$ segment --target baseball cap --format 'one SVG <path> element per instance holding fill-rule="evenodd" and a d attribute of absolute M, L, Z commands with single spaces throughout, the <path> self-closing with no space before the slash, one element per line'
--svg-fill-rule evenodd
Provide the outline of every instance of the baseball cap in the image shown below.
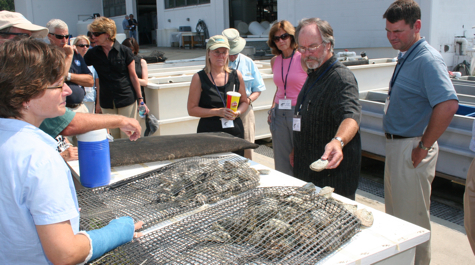
<path fill-rule="evenodd" d="M 31 31 L 33 36 L 37 38 L 43 38 L 47 36 L 48 30 L 47 28 L 43 27 L 33 24 L 28 20 L 20 13 L 7 11 L 0 11 L 0 30 L 9 27 L 14 27 L 26 30 Z"/>
<path fill-rule="evenodd" d="M 233 28 L 228 28 L 223 31 L 221 35 L 225 36 L 228 40 L 230 48 L 229 54 L 232 55 L 236 55 L 240 53 L 244 48 L 246 44 L 246 40 L 239 35 L 239 31 Z"/>
<path fill-rule="evenodd" d="M 206 46 L 208 50 L 214 50 L 219 48 L 223 48 L 223 47 L 228 49 L 230 48 L 229 43 L 227 38 L 221 35 L 216 35 L 209 38 L 209 39 Z"/>

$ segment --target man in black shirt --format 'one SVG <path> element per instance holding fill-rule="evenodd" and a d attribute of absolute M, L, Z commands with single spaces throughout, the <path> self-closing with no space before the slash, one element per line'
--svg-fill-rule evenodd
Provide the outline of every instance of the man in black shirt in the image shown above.
<path fill-rule="evenodd" d="M 137 29 L 138 23 L 136 19 L 135 21 L 133 14 L 130 14 L 129 17 L 129 26 L 130 30 L 129 32 L 131 37 L 137 40 Z"/>
<path fill-rule="evenodd" d="M 295 112 L 293 137 L 294 143 L 294 176 L 305 181 L 309 181 L 320 187 L 329 186 L 336 188 L 334 192 L 354 200 L 358 183 L 361 161 L 361 142 L 358 130 L 361 117 L 361 108 L 358 98 L 358 88 L 356 80 L 351 71 L 339 61 L 333 54 L 334 39 L 333 30 L 328 22 L 315 18 L 302 20 L 297 27 L 295 36 L 298 41 L 298 49 L 301 54 L 302 61 L 308 68 L 308 77 L 298 96 Z M 312 171 L 309 166 L 318 159 L 329 161 L 327 167 L 319 172 Z"/>

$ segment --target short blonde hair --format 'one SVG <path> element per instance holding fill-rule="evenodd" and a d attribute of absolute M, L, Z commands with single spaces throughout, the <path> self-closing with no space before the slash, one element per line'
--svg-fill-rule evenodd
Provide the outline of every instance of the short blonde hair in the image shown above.
<path fill-rule="evenodd" d="M 79 40 L 85 40 L 89 46 L 90 44 L 90 42 L 88 37 L 84 35 L 80 35 L 76 37 L 73 43 L 73 45 L 76 45 Z"/>
<path fill-rule="evenodd" d="M 116 25 L 114 21 L 108 18 L 104 17 L 100 17 L 95 19 L 92 23 L 87 26 L 88 30 L 92 32 L 104 32 L 109 35 L 109 39 L 113 42 L 115 42 L 116 38 L 116 31 L 117 33 Z"/>

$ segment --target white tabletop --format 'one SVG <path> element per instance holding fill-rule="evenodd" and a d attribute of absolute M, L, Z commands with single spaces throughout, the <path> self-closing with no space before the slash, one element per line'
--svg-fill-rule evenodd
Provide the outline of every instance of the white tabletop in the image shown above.
<path fill-rule="evenodd" d="M 374 222 L 372 226 L 368 228 L 363 227 L 360 233 L 358 233 L 346 243 L 337 250 L 318 263 L 320 264 L 357 264 L 355 265 L 372 264 L 385 260 L 385 264 L 412 264 L 414 256 L 414 247 L 429 240 L 430 236 L 430 231 L 359 203 L 336 194 L 332 194 L 334 198 L 344 202 L 357 205 L 358 209 L 365 208 L 372 212 L 374 217 Z M 180 161 L 179 160 L 145 163 L 119 167 L 113 167 L 111 170 L 111 184 L 129 177 L 162 167 L 172 162 Z M 268 175 L 260 175 L 260 187 L 281 186 L 303 186 L 306 182 L 271 169 L 253 161 L 250 161 L 252 167 L 258 169 L 268 169 L 272 172 Z M 149 232 L 181 219 L 191 214 L 188 213 L 164 222 L 151 229 L 143 232 Z M 73 171 L 73 175 L 79 175 L 79 166 L 77 160 L 69 163 Z M 196 212 L 208 208 L 206 205 L 192 212 Z M 227 155 L 235 156 L 237 155 L 226 153 L 228 154 L 215 154 L 210 156 Z M 317 192 L 321 188 L 317 188 Z"/>

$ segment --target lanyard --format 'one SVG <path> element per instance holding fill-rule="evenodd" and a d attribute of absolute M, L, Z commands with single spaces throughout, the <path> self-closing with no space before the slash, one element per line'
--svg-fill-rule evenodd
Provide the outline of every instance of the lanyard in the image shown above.
<path fill-rule="evenodd" d="M 223 104 L 224 108 L 226 108 L 226 104 L 222 96 L 221 95 L 221 94 L 217 87 L 216 82 L 215 82 L 211 72 L 210 71 L 210 75 L 216 90 Z M 227 80 L 226 82 L 227 76 L 227 72 L 225 72 L 225 85 L 227 84 Z"/>
<path fill-rule="evenodd" d="M 291 57 L 291 59 L 289 63 L 288 69 L 284 82 L 283 66 L 284 62 L 283 53 L 282 55 L 281 72 L 282 81 L 284 84 L 284 98 L 286 98 L 286 87 L 287 83 L 288 75 L 290 71 L 290 67 L 292 62 L 295 50 L 293 50 Z"/>
<path fill-rule="evenodd" d="M 388 93 L 389 97 L 391 95 L 391 91 L 394 84 L 397 78 L 399 73 L 405 62 L 409 57 L 414 50 L 423 42 L 421 41 L 410 51 L 402 62 L 399 68 L 398 68 L 396 64 L 396 66 L 394 70 L 393 75 L 390 82 L 390 85 Z M 397 68 L 398 70 L 396 73 Z"/>
<path fill-rule="evenodd" d="M 322 76 L 338 61 L 338 59 L 336 60 L 321 73 L 311 86 L 308 87 L 305 91 L 303 95 L 303 97 L 297 113 L 297 115 L 299 115 L 305 99 L 308 93 Z"/>
<path fill-rule="evenodd" d="M 238 62 L 237 63 L 236 69 L 235 67 L 234 70 L 238 70 L 240 62 L 240 58 Z"/>

